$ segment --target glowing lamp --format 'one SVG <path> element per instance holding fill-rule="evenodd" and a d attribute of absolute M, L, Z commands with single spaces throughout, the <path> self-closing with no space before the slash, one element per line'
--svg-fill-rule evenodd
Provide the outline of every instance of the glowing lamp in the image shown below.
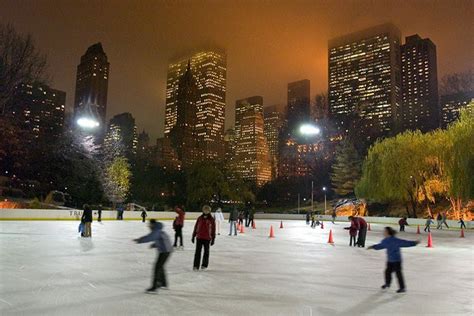
<path fill-rule="evenodd" d="M 317 135 L 320 133 L 320 129 L 316 126 L 309 124 L 302 124 L 299 130 L 301 134 L 309 136 L 316 135 Z"/>
<path fill-rule="evenodd" d="M 77 120 L 77 124 L 82 128 L 87 129 L 92 129 L 96 128 L 100 125 L 98 121 L 94 119 L 90 118 L 82 117 Z"/>

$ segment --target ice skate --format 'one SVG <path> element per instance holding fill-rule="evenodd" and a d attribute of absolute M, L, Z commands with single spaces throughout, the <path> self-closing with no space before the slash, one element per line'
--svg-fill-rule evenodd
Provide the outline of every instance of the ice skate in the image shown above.
<path fill-rule="evenodd" d="M 404 288 L 402 288 L 398 290 L 397 289 L 396 293 L 406 293 L 406 289 Z"/>
<path fill-rule="evenodd" d="M 390 286 L 385 284 L 381 286 L 381 289 L 384 290 L 388 289 Z"/>
<path fill-rule="evenodd" d="M 145 293 L 150 294 L 156 294 L 157 292 L 157 288 L 155 287 L 152 287 L 148 288 L 145 292 Z"/>

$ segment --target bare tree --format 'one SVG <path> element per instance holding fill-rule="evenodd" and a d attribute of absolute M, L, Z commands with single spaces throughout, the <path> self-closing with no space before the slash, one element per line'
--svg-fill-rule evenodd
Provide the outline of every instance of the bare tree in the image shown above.
<path fill-rule="evenodd" d="M 0 105 L 1 113 L 5 114 L 6 106 L 13 96 L 16 86 L 22 82 L 37 82 L 46 83 L 47 79 L 46 72 L 47 62 L 46 55 L 42 54 L 37 48 L 31 36 L 18 33 L 11 24 L 0 24 Z"/>
<path fill-rule="evenodd" d="M 474 70 L 469 70 L 464 72 L 445 75 L 441 80 L 440 87 L 440 94 L 443 95 L 455 94 L 459 93 L 468 92 L 474 91 Z"/>

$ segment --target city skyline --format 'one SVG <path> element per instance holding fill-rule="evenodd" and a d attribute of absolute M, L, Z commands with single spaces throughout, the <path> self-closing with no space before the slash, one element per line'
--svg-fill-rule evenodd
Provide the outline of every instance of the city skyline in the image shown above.
<path fill-rule="evenodd" d="M 111 65 L 107 119 L 121 112 L 131 112 L 136 118 L 140 130 L 144 129 L 154 138 L 162 136 L 166 85 L 166 66 L 170 59 L 184 51 L 199 49 L 213 42 L 226 49 L 228 60 L 228 76 L 226 104 L 226 129 L 233 124 L 234 101 L 248 95 L 263 95 L 266 105 L 286 103 L 286 83 L 308 78 L 312 84 L 311 97 L 327 90 L 327 41 L 331 38 L 346 34 L 390 20 L 401 29 L 402 37 L 418 33 L 424 38 L 429 38 L 436 44 L 438 53 L 438 77 L 469 68 L 469 48 L 462 39 L 470 33 L 472 27 L 463 16 L 469 13 L 473 4 L 467 1 L 439 2 L 428 7 L 421 1 L 397 5 L 395 1 L 386 1 L 382 4 L 372 5 L 369 1 L 349 2 L 337 2 L 333 4 L 314 4 L 315 9 L 324 9 L 324 15 L 317 10 L 302 10 L 301 1 L 291 4 L 283 2 L 270 6 L 254 3 L 244 6 L 233 3 L 218 6 L 209 4 L 202 9 L 191 3 L 186 6 L 154 4 L 149 13 L 139 7 L 133 15 L 126 14 L 128 6 L 123 3 L 113 10 L 107 11 L 108 5 L 92 3 L 87 10 L 73 5 L 63 10 L 47 10 L 51 7 L 62 8 L 62 3 L 44 2 L 39 7 L 36 3 L 20 4 L 2 0 L 0 14 L 5 22 L 12 22 L 19 30 L 31 33 L 40 48 L 48 55 L 53 88 L 67 92 L 67 107 L 70 113 L 74 99 L 75 68 L 78 60 L 87 47 L 98 41 L 102 42 Z M 169 13 L 173 21 L 159 28 L 160 24 L 152 23 L 150 13 L 161 15 Z M 117 17 L 125 17 L 131 22 L 130 32 L 119 32 L 113 28 L 117 23 Z M 246 7 L 250 14 L 239 33 L 234 25 Z M 30 10 L 37 12 L 46 27 L 37 28 Z M 180 25 L 191 11 L 197 17 L 186 27 Z M 103 19 L 96 19 L 91 12 L 95 10 L 104 15 Z M 419 18 L 414 12 L 423 8 L 424 18 Z M 285 42 L 292 49 L 275 49 Z M 288 10 L 289 22 L 279 19 Z M 221 27 L 217 27 L 224 17 L 230 18 Z M 179 39 L 166 42 L 168 35 Z M 139 24 L 141 15 L 149 17 Z M 209 24 L 201 25 L 205 18 L 209 18 Z M 263 14 L 261 21 L 257 21 L 258 12 Z M 236 35 L 226 39 L 229 32 Z M 61 28 L 52 28 L 61 22 Z M 64 38 L 73 35 L 66 43 Z M 95 21 L 103 23 L 98 28 Z M 341 24 L 341 15 L 346 17 Z M 144 36 L 134 36 L 140 32 Z"/>

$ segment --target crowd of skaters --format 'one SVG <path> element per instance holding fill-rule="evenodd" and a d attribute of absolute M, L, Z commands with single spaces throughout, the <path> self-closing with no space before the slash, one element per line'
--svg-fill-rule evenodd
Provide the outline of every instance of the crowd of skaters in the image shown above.
<path fill-rule="evenodd" d="M 155 263 L 151 286 L 146 292 L 156 292 L 159 288 L 167 289 L 168 285 L 165 270 L 165 265 L 174 249 L 183 249 L 183 229 L 185 221 L 185 212 L 183 206 L 175 206 L 176 217 L 172 224 L 175 232 L 174 245 L 163 229 L 163 224 L 153 219 L 149 221 L 150 233 L 133 241 L 139 243 L 153 242 L 152 247 L 157 249 L 158 254 Z M 216 209 L 214 215 L 211 214 L 212 208 L 205 204 L 202 208 L 202 213 L 196 220 L 193 231 L 191 241 L 195 246 L 193 266 L 193 271 L 206 270 L 209 264 L 210 248 L 215 244 L 216 234 L 220 235 L 221 228 L 224 218 L 221 208 Z M 390 227 L 384 227 L 384 238 L 380 243 L 366 248 L 376 250 L 387 249 L 387 263 L 385 271 L 385 282 L 381 289 L 388 289 L 391 284 L 391 274 L 395 273 L 399 282 L 398 294 L 405 292 L 405 284 L 402 272 L 402 265 L 400 248 L 416 246 L 419 242 L 400 239 L 395 237 L 396 231 Z M 349 246 L 365 248 L 368 225 L 364 218 L 357 216 L 348 216 L 350 226 L 343 228 L 349 231 L 350 239 Z M 254 210 L 248 209 L 239 211 L 234 207 L 229 214 L 229 220 L 230 227 L 229 236 L 237 236 L 237 223 L 248 227 L 254 224 Z M 92 237 L 92 232 L 91 226 L 93 218 L 92 208 L 88 205 L 84 205 L 84 211 L 81 218 L 80 230 L 82 237 Z M 313 228 L 323 224 L 314 212 L 306 214 L 306 223 Z M 439 213 L 437 219 L 437 229 L 442 229 L 443 224 L 449 229 L 446 219 L 446 213 Z M 400 232 L 405 232 L 405 226 L 409 226 L 406 216 L 399 219 Z M 435 223 L 430 215 L 426 220 L 425 231 L 430 231 L 430 225 Z M 102 206 L 98 207 L 98 221 L 101 221 Z M 145 210 L 141 212 L 142 221 L 145 222 L 147 214 Z M 461 228 L 466 228 L 464 221 L 461 217 L 459 221 Z M 332 211 L 332 223 L 336 218 L 336 212 Z M 119 211 L 118 220 L 123 219 Z"/>

